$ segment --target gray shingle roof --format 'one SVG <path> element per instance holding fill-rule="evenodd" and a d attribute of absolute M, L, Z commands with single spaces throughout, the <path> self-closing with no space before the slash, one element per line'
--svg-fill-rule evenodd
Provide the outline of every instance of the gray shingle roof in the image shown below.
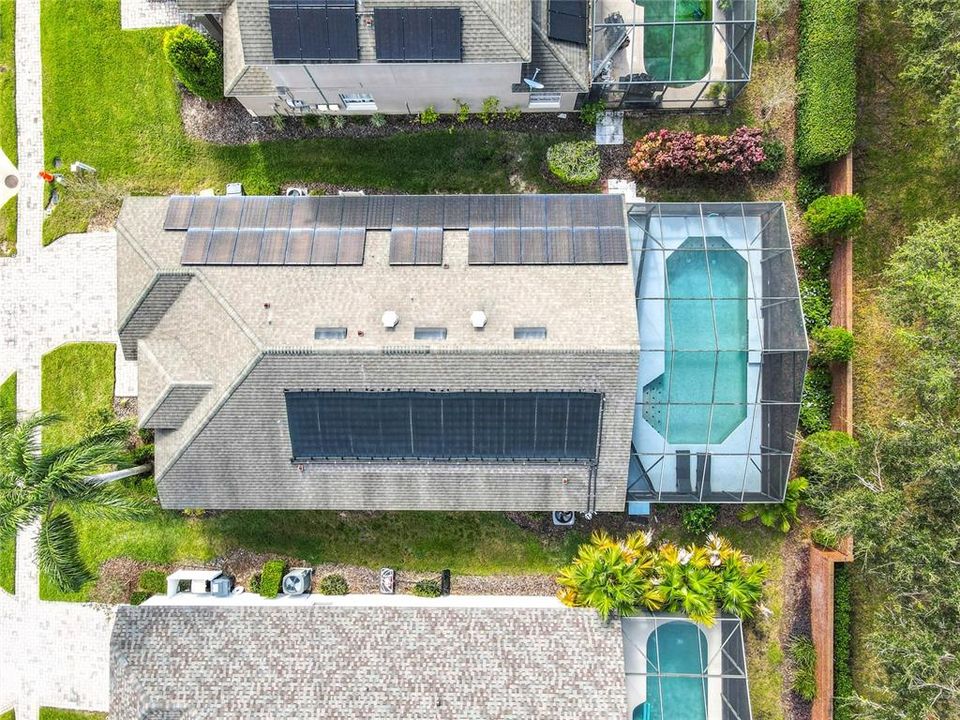
<path fill-rule="evenodd" d="M 306 717 L 330 720 L 394 720 L 406 718 L 616 720 L 626 717 L 623 638 L 618 623 L 603 625 L 592 611 L 563 608 L 289 607 L 200 608 L 145 606 L 119 609 L 111 642 L 111 717 L 124 720 L 173 717 L 182 719 Z"/>

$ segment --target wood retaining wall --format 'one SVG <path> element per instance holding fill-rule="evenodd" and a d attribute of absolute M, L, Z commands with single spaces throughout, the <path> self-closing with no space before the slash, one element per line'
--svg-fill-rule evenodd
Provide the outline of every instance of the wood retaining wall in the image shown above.
<path fill-rule="evenodd" d="M 853 539 L 847 536 L 836 550 L 823 549 L 815 545 L 810 545 L 809 570 L 811 636 L 817 659 L 816 666 L 817 694 L 812 706 L 811 720 L 833 720 L 834 682 L 834 567 L 836 563 L 845 563 L 853 561 Z"/>
<path fill-rule="evenodd" d="M 831 324 L 853 331 L 853 245 L 851 237 L 837 238 L 830 273 L 830 281 L 833 304 Z M 852 434 L 853 430 L 853 380 L 852 363 L 832 364 L 832 392 L 834 401 L 831 413 L 831 428 Z M 851 151 L 843 158 L 833 163 L 829 169 L 829 194 L 848 195 L 853 193 L 853 156 Z"/>

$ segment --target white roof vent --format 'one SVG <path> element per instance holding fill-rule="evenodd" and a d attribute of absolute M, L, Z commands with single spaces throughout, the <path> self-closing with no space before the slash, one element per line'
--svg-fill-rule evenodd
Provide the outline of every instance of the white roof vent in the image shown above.
<path fill-rule="evenodd" d="M 480 310 L 477 310 L 470 313 L 470 322 L 475 329 L 483 329 L 487 322 L 487 317 L 484 311 Z"/>
<path fill-rule="evenodd" d="M 392 329 L 398 325 L 400 318 L 398 314 L 395 311 L 389 310 L 382 314 L 382 323 L 385 328 Z"/>

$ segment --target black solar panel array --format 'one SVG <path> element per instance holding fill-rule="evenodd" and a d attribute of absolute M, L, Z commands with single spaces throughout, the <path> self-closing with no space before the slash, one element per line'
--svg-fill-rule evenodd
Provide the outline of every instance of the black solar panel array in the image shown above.
<path fill-rule="evenodd" d="M 515 392 L 301 391 L 287 391 L 285 395 L 293 458 L 300 460 L 339 459 L 447 459 L 583 461 L 596 459 L 601 401 L 599 393 L 575 392 Z"/>
<path fill-rule="evenodd" d="M 548 31 L 548 37 L 552 39 L 571 42 L 583 45 L 587 44 L 588 9 L 586 0 L 549 0 L 548 9 L 549 20 Z"/>
<path fill-rule="evenodd" d="M 284 264 L 288 265 L 329 264 L 362 264 L 366 230 L 387 230 L 391 232 L 390 259 L 391 264 L 441 264 L 444 230 L 468 230 L 470 264 L 621 264 L 627 262 L 627 241 L 623 215 L 623 201 L 620 195 L 441 195 L 435 196 L 224 197 L 173 196 L 168 203 L 163 229 L 188 232 L 181 256 L 181 264 Z"/>
<path fill-rule="evenodd" d="M 461 17 L 459 8 L 398 8 L 374 8 L 374 23 L 377 60 L 387 62 L 458 62 L 462 60 Z"/>
<path fill-rule="evenodd" d="M 277 62 L 333 62 L 356 61 L 359 56 L 356 5 L 355 0 L 268 0 L 274 57 Z"/>

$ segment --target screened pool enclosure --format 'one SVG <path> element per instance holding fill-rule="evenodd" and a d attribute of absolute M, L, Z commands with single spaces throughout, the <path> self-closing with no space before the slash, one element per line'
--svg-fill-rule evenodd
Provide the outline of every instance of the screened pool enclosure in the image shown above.
<path fill-rule="evenodd" d="M 702 204 L 632 204 L 628 213 L 640 346 L 636 404 L 627 500 L 683 502 L 780 502 L 783 498 L 793 450 L 808 351 L 790 239 L 782 204 L 766 203 Z"/>
<path fill-rule="evenodd" d="M 741 620 L 732 616 L 721 616 L 709 628 L 678 616 L 654 613 L 621 619 L 624 650 L 628 717 L 635 720 L 751 720 L 744 644 Z"/>
<path fill-rule="evenodd" d="M 609 107 L 638 108 L 702 108 L 720 106 L 737 97 L 750 77 L 756 21 L 756 0 L 596 0 L 593 4 L 591 66 L 594 86 L 601 88 Z"/>

